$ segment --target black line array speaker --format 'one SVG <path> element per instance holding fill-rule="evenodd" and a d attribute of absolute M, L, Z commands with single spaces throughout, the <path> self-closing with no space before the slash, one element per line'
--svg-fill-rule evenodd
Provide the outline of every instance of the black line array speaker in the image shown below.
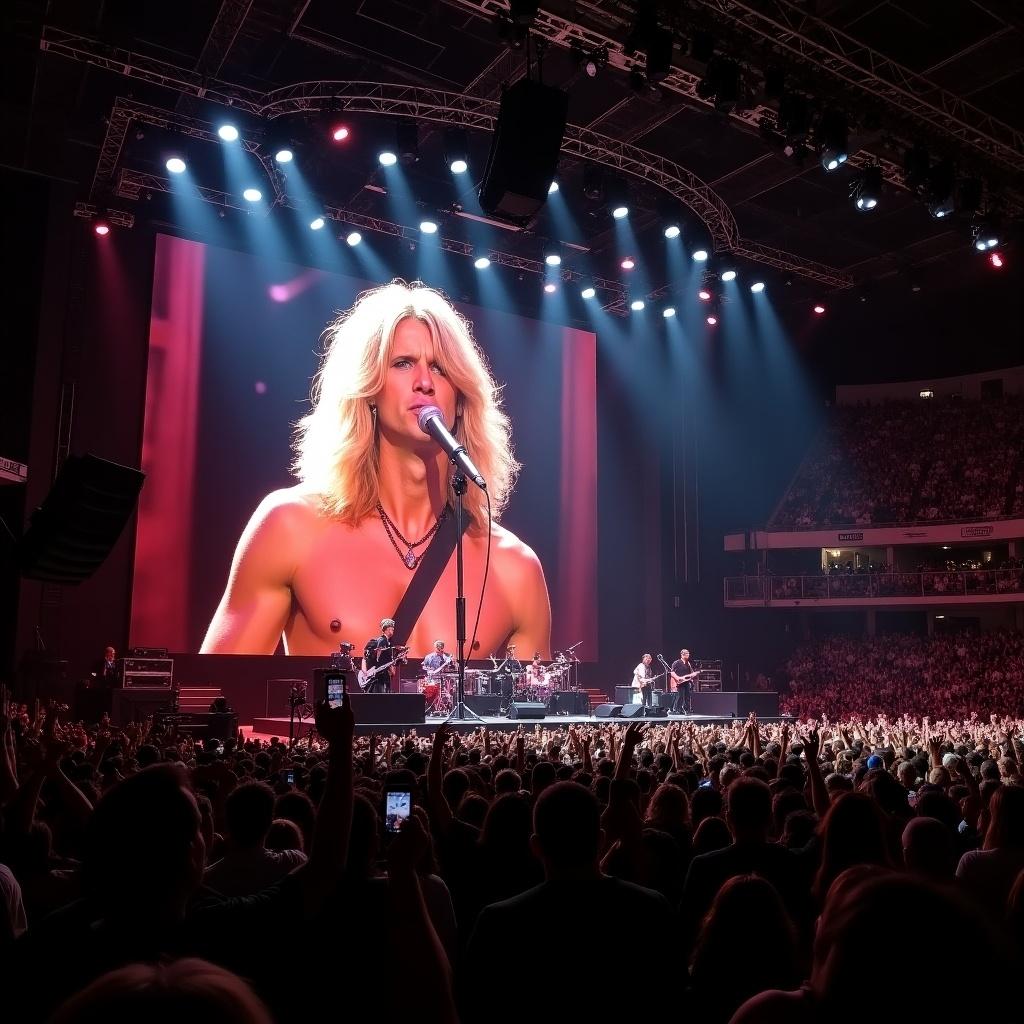
<path fill-rule="evenodd" d="M 508 718 L 513 719 L 544 719 L 546 716 L 546 705 L 542 702 L 514 702 L 509 706 Z"/>
<path fill-rule="evenodd" d="M 504 92 L 488 158 L 479 189 L 480 205 L 486 213 L 520 225 L 530 222 L 546 203 L 549 188 L 556 175 L 559 154 L 566 123 L 568 96 L 563 90 L 523 78 Z"/>
<path fill-rule="evenodd" d="M 594 716 L 598 718 L 617 718 L 621 716 L 623 705 L 614 703 L 603 703 L 596 706 L 594 710 Z"/>
<path fill-rule="evenodd" d="M 78 584 L 90 577 L 108 556 L 133 512 L 145 477 L 141 472 L 89 455 L 67 457 L 50 492 L 32 515 L 29 527 L 18 544 L 18 561 L 21 574 L 26 578 L 64 584 Z"/>

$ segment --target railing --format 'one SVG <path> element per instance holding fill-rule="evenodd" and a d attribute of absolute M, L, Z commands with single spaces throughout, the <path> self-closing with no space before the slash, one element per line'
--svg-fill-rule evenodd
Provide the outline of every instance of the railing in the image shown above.
<path fill-rule="evenodd" d="M 844 600 L 854 598 L 918 597 L 931 599 L 1024 593 L 1024 569 L 1005 569 L 817 575 L 780 575 L 727 577 L 724 581 L 725 602 L 736 601 Z"/>

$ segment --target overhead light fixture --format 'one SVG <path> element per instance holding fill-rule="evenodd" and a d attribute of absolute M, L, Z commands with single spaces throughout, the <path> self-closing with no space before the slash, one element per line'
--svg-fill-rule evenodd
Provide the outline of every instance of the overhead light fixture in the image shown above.
<path fill-rule="evenodd" d="M 706 302 L 712 300 L 712 294 L 708 289 L 703 288 L 698 291 L 698 298 L 702 301 Z"/>
<path fill-rule="evenodd" d="M 560 266 L 562 262 L 562 258 L 557 244 L 547 243 L 544 249 L 544 261 L 547 266 L 552 267 Z"/>
<path fill-rule="evenodd" d="M 872 165 L 861 170 L 851 181 L 849 194 L 857 209 L 863 212 L 873 211 L 879 205 L 882 189 L 882 171 L 880 166 Z"/>
<path fill-rule="evenodd" d="M 218 128 L 217 133 L 221 140 L 227 142 L 233 142 L 238 140 L 239 136 L 239 132 L 236 126 L 229 123 L 225 123 Z"/>
<path fill-rule="evenodd" d="M 603 167 L 597 164 L 589 163 L 584 165 L 582 190 L 585 197 L 589 200 L 599 203 L 605 197 L 605 183 Z"/>
<path fill-rule="evenodd" d="M 934 219 L 943 219 L 955 213 L 955 169 L 953 163 L 948 160 L 943 160 L 933 166 L 929 169 L 925 186 L 926 206 L 930 215 Z"/>
<path fill-rule="evenodd" d="M 383 150 L 378 155 L 378 160 L 381 165 L 387 167 L 394 166 L 397 162 L 398 158 L 395 152 L 388 150 Z"/>
<path fill-rule="evenodd" d="M 490 265 L 491 262 L 489 258 L 485 256 L 481 256 L 474 260 L 474 267 L 479 270 L 487 269 Z"/>
<path fill-rule="evenodd" d="M 346 237 L 346 242 L 350 247 L 354 247 L 360 244 L 362 240 L 362 236 L 360 232 L 356 231 L 350 231 Z"/>
<path fill-rule="evenodd" d="M 813 312 L 817 315 L 823 315 L 826 311 L 826 307 L 820 303 L 813 306 Z"/>
<path fill-rule="evenodd" d="M 691 256 L 694 261 L 699 262 L 704 262 L 708 260 L 709 254 L 707 250 L 703 248 L 698 248 L 692 252 Z"/>
<path fill-rule="evenodd" d="M 336 125 L 331 131 L 331 138 L 336 142 L 341 142 L 346 140 L 349 136 L 350 132 L 347 126 L 341 125 Z"/>
<path fill-rule="evenodd" d="M 816 139 L 818 143 L 821 166 L 828 172 L 833 171 L 848 160 L 848 126 L 846 116 L 842 112 L 830 109 L 824 112 L 817 126 Z"/>
<path fill-rule="evenodd" d="M 580 294 L 583 299 L 588 300 L 594 298 L 596 295 L 596 289 L 592 283 L 588 282 L 584 282 L 581 287 Z"/>
<path fill-rule="evenodd" d="M 632 257 L 626 256 L 620 262 L 620 268 L 624 270 L 629 271 L 635 268 L 635 261 Z"/>
<path fill-rule="evenodd" d="M 620 203 L 612 207 L 612 214 L 613 218 L 620 220 L 628 216 L 629 210 L 627 205 Z"/>
<path fill-rule="evenodd" d="M 101 221 L 97 221 L 94 226 L 94 230 L 95 234 L 102 237 L 108 235 L 110 232 L 110 226 L 105 222 Z"/>
<path fill-rule="evenodd" d="M 445 156 L 452 174 L 464 174 L 468 169 L 468 137 L 464 129 L 458 128 L 448 128 L 445 133 Z"/>
<path fill-rule="evenodd" d="M 997 252 L 992 252 L 989 256 L 989 262 L 993 268 L 1002 269 L 1005 261 L 1001 253 Z"/>
<path fill-rule="evenodd" d="M 548 191 L 549 195 L 559 192 L 559 185 L 557 180 L 553 180 L 549 186 Z"/>
<path fill-rule="evenodd" d="M 326 222 L 324 216 L 317 216 L 311 220 L 309 224 L 310 229 L 315 231 L 320 230 L 324 227 Z"/>
<path fill-rule="evenodd" d="M 998 219 L 992 215 L 984 215 L 976 218 L 972 224 L 971 230 L 975 249 L 980 252 L 986 252 L 998 247 L 1001 240 Z"/>
<path fill-rule="evenodd" d="M 396 127 L 397 155 L 403 166 L 411 166 L 418 162 L 419 158 L 418 141 L 418 127 L 415 121 L 400 120 Z"/>
<path fill-rule="evenodd" d="M 423 219 L 419 225 L 419 230 L 425 234 L 435 234 L 438 230 L 438 226 L 437 222 L 430 219 Z"/>
<path fill-rule="evenodd" d="M 645 301 L 641 298 L 637 298 L 632 300 L 630 304 L 630 308 L 634 311 L 642 311 L 645 307 Z"/>
<path fill-rule="evenodd" d="M 251 203 L 259 202 L 262 198 L 262 193 L 260 189 L 253 187 L 247 187 L 242 194 L 244 199 Z"/>
<path fill-rule="evenodd" d="M 460 174 L 465 173 L 468 169 L 468 162 L 464 159 L 455 159 L 450 162 L 450 170 L 455 174 Z"/>
<path fill-rule="evenodd" d="M 676 316 L 676 310 L 674 306 L 669 305 L 665 307 L 662 311 L 662 316 L 667 319 Z"/>
<path fill-rule="evenodd" d="M 172 156 L 166 160 L 165 165 L 167 171 L 173 174 L 180 174 L 185 172 L 186 166 L 185 160 L 178 156 Z"/>
<path fill-rule="evenodd" d="M 709 326 L 713 326 L 717 325 L 718 321 L 718 317 L 712 314 L 706 317 L 706 322 Z"/>
<path fill-rule="evenodd" d="M 276 162 L 280 164 L 286 164 L 292 162 L 294 158 L 294 153 L 292 149 L 288 147 L 282 147 L 276 151 L 274 157 Z"/>
<path fill-rule="evenodd" d="M 545 293 L 549 294 L 553 294 L 557 290 L 557 286 L 553 281 L 549 281 L 544 284 L 543 289 Z"/>
<path fill-rule="evenodd" d="M 680 236 L 681 230 L 677 224 L 670 224 L 665 227 L 663 232 L 665 237 L 668 239 L 674 239 Z"/>
<path fill-rule="evenodd" d="M 763 281 L 758 281 L 751 284 L 750 289 L 752 293 L 758 294 L 764 291 L 766 286 Z"/>
<path fill-rule="evenodd" d="M 730 268 L 722 272 L 720 276 L 723 282 L 731 282 L 736 279 L 737 273 L 735 270 Z"/>

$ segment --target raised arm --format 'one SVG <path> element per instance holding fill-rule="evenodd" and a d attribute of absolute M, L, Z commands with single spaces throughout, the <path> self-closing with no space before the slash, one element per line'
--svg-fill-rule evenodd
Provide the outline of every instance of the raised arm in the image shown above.
<path fill-rule="evenodd" d="M 303 540 L 308 537 L 315 512 L 297 500 L 283 497 L 288 492 L 274 492 L 263 501 L 248 523 L 236 548 L 225 591 L 209 626 L 200 653 L 271 654 L 276 650 L 291 608 L 291 584 Z"/>

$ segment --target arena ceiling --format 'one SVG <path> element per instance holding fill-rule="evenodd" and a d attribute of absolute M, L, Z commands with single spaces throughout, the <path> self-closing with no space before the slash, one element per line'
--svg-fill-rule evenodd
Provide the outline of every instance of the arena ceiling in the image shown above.
<path fill-rule="evenodd" d="M 982 264 L 970 250 L 970 213 L 935 221 L 903 178 L 904 153 L 912 145 L 925 146 L 933 161 L 953 160 L 958 174 L 981 182 L 984 207 L 1001 211 L 1007 231 L 1024 209 L 1024 68 L 1021 9 L 1011 3 L 837 0 L 758 0 L 657 4 L 659 24 L 673 33 L 672 70 L 657 83 L 644 79 L 645 53 L 627 50 L 637 19 L 638 0 L 545 0 L 533 26 L 545 82 L 567 88 L 570 123 L 675 162 L 702 179 L 727 205 L 743 239 L 834 270 L 837 279 L 855 288 L 924 279 L 937 288 Z M 173 114 L 174 123 L 215 123 L 228 108 L 198 94 L 250 96 L 308 80 L 381 82 L 497 100 L 504 85 L 523 75 L 526 55 L 502 0 L 182 0 L 170 6 L 125 0 L 15 0 L 9 12 L 4 163 L 76 182 L 82 197 L 145 217 L 146 188 L 134 199 L 114 194 L 123 172 L 162 175 L 162 152 L 179 131 L 156 123 L 135 124 L 114 153 L 104 151 L 118 100 Z M 330 148 L 303 114 L 248 126 L 254 133 L 286 127 L 301 146 L 310 177 L 323 202 L 370 217 L 393 217 L 376 162 L 376 150 L 393 135 L 395 118 L 364 113 L 351 114 L 352 136 L 345 148 Z M 582 198 L 583 160 L 564 157 L 558 170 L 562 191 L 576 222 L 571 232 L 542 216 L 529 232 L 501 231 L 496 247 L 536 259 L 542 238 L 573 242 L 591 274 L 617 275 L 617 238 L 607 212 Z M 849 163 L 827 175 L 814 151 L 787 155 L 777 121 L 779 84 L 808 103 L 812 119 L 825 109 L 841 109 L 850 123 Z M 419 161 L 409 173 L 413 192 L 423 207 L 443 211 L 473 207 L 472 183 L 457 183 L 444 164 L 444 131 L 428 126 L 421 132 Z M 662 258 L 665 193 L 650 183 L 630 176 L 631 225 L 648 262 L 652 289 L 671 285 Z M 739 103 L 727 113 L 697 94 L 710 51 L 739 66 Z M 884 168 L 885 186 L 879 208 L 866 216 L 848 199 L 851 177 L 873 162 Z M 781 270 L 793 302 L 821 292 L 822 282 Z M 483 167 L 490 135 L 473 133 L 471 168 Z M 214 142 L 206 145 L 210 188 L 218 188 Z M 596 75 L 587 74 L 585 61 L 596 54 Z M 444 233 L 457 236 L 461 225 L 451 220 Z"/>

